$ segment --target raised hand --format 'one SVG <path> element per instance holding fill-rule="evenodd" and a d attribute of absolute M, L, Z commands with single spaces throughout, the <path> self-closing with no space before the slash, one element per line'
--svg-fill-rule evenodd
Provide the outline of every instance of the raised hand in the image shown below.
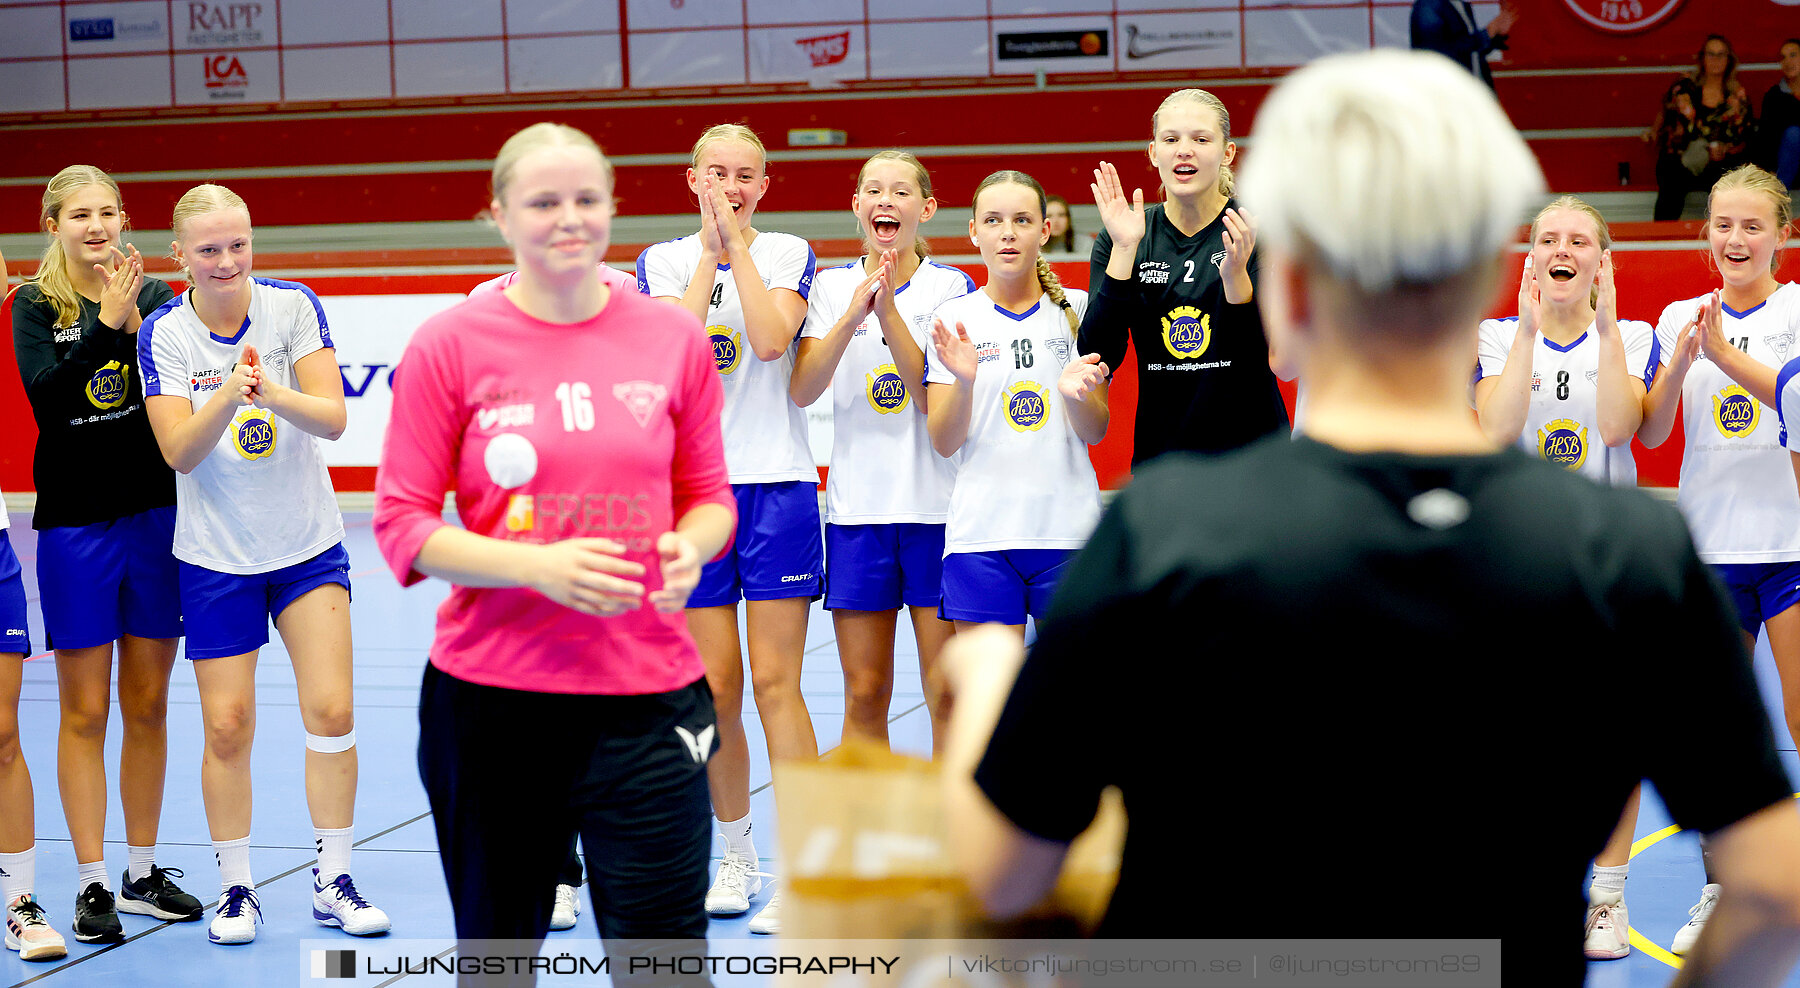
<path fill-rule="evenodd" d="M 885 255 L 873 272 L 864 279 L 855 290 L 847 306 L 847 314 L 854 316 L 854 324 L 859 324 L 873 312 L 883 296 L 890 295 L 888 281 L 892 273 Z"/>
<path fill-rule="evenodd" d="M 1542 306 L 1541 287 L 1537 280 L 1532 254 L 1526 254 L 1518 295 L 1518 303 L 1519 333 L 1528 333 L 1534 336 L 1542 329 Z"/>
<path fill-rule="evenodd" d="M 671 530 L 659 536 L 656 545 L 659 556 L 663 588 L 648 595 L 648 600 L 658 613 L 668 614 L 682 611 L 699 580 L 702 566 L 697 550 L 689 539 Z"/>
<path fill-rule="evenodd" d="M 1709 294 L 1696 314 L 1695 328 L 1700 350 L 1707 358 L 1716 362 L 1725 351 L 1735 349 L 1725 335 L 1722 326 L 1722 298 L 1720 292 L 1716 290 Z"/>
<path fill-rule="evenodd" d="M 1232 304 L 1241 304 L 1248 301 L 1253 288 L 1248 269 L 1255 242 L 1255 230 L 1250 215 L 1238 209 L 1232 208 L 1224 211 L 1224 240 L 1226 255 L 1221 271 L 1226 301 Z"/>
<path fill-rule="evenodd" d="M 881 264 L 886 273 L 883 284 L 885 289 L 875 298 L 875 306 L 886 314 L 898 317 L 898 312 L 894 300 L 895 295 L 893 282 L 898 278 L 901 268 L 899 250 L 890 248 L 881 253 Z"/>
<path fill-rule="evenodd" d="M 941 319 L 935 319 L 932 330 L 932 345 L 938 360 L 959 381 L 966 384 L 972 383 L 976 375 L 978 361 L 974 346 L 963 323 L 958 322 L 953 334 Z"/>
<path fill-rule="evenodd" d="M 1606 249 L 1602 254 L 1601 266 L 1597 276 L 1596 324 L 1601 335 L 1616 332 L 1617 306 L 1617 297 L 1611 251 Z"/>
<path fill-rule="evenodd" d="M 1111 163 L 1103 161 L 1094 172 L 1095 180 L 1090 186 L 1106 230 L 1116 250 L 1122 245 L 1134 248 L 1145 236 L 1144 199 L 1142 189 L 1134 189 L 1130 201 L 1126 199 L 1116 168 Z"/>
<path fill-rule="evenodd" d="M 241 358 L 234 366 L 221 388 L 221 394 L 229 395 L 234 403 L 245 405 L 253 405 L 261 395 L 260 389 L 261 379 L 259 366 Z M 246 356 L 254 356 L 254 348 L 246 347 Z"/>
<path fill-rule="evenodd" d="M 1097 352 L 1080 356 L 1066 366 L 1059 377 L 1058 390 L 1069 401 L 1082 402 L 1109 376 L 1110 370 Z"/>
<path fill-rule="evenodd" d="M 722 184 L 710 184 L 713 201 L 713 213 L 723 251 L 727 256 L 743 252 L 747 247 L 742 230 Z"/>
<path fill-rule="evenodd" d="M 602 617 L 614 616 L 640 607 L 644 597 L 644 584 L 627 578 L 643 575 L 644 565 L 619 557 L 626 547 L 614 540 L 601 538 L 574 538 L 540 546 L 536 569 L 530 574 L 527 585 L 551 600 L 577 611 Z"/>
<path fill-rule="evenodd" d="M 724 244 L 715 214 L 717 198 L 711 177 L 706 177 L 701 180 L 698 198 L 701 217 L 701 226 L 699 232 L 703 253 L 715 256 L 720 255 L 724 249 Z"/>
<path fill-rule="evenodd" d="M 103 325 L 124 330 L 130 328 L 131 316 L 136 310 L 136 300 L 143 283 L 143 261 L 135 246 L 131 246 L 129 257 L 116 246 L 110 246 L 113 260 L 110 270 L 106 264 L 95 263 L 94 269 L 103 281 L 99 319 Z"/>

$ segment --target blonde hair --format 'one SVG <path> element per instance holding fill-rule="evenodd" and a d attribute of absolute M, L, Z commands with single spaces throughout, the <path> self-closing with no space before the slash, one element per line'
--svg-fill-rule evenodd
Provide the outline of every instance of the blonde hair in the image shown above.
<path fill-rule="evenodd" d="M 124 214 L 121 196 L 116 182 L 101 169 L 90 165 L 71 165 L 58 172 L 47 185 L 41 201 L 40 228 L 45 229 L 50 242 L 42 257 L 34 281 L 41 296 L 52 305 L 56 326 L 63 327 L 75 325 L 80 320 L 80 299 L 68 274 L 67 259 L 60 237 L 48 232 L 48 221 L 60 220 L 60 213 L 67 200 L 79 190 L 91 185 L 102 185 L 111 192 L 123 218 Z"/>
<path fill-rule="evenodd" d="M 1230 120 L 1229 113 L 1222 101 L 1215 95 L 1203 89 L 1191 88 L 1174 91 L 1165 98 L 1153 114 L 1152 123 L 1152 139 L 1156 135 L 1160 113 L 1179 103 L 1195 103 L 1214 112 L 1218 120 L 1221 133 L 1221 141 L 1228 144 L 1230 140 Z M 1221 193 L 1228 198 L 1234 196 L 1234 177 L 1229 165 L 1221 161 L 1218 180 L 1218 187 Z"/>
<path fill-rule="evenodd" d="M 1718 180 L 1708 194 L 1707 215 L 1710 224 L 1714 199 L 1721 192 L 1742 190 L 1766 195 L 1770 200 L 1776 219 L 1777 246 L 1772 256 L 1770 269 L 1771 275 L 1779 268 L 1786 230 L 1792 219 L 1792 198 L 1786 186 L 1771 173 L 1755 165 L 1746 164 L 1733 169 Z M 1703 229 L 1702 236 L 1706 238 L 1708 233 Z"/>
<path fill-rule="evenodd" d="M 172 229 L 178 241 L 183 235 L 182 230 L 186 222 L 198 216 L 214 212 L 236 209 L 243 210 L 249 219 L 249 210 L 243 199 L 234 192 L 224 186 L 213 184 L 202 184 L 192 188 L 182 195 L 175 205 L 172 216 Z M 187 263 L 183 256 L 172 257 L 186 274 L 190 272 Z"/>
<path fill-rule="evenodd" d="M 902 149 L 886 149 L 876 153 L 866 160 L 858 174 L 856 182 L 858 193 L 870 166 L 879 161 L 893 161 L 911 167 L 915 173 L 915 180 L 923 198 L 933 198 L 933 190 L 928 172 L 918 158 L 910 152 Z M 930 256 L 929 245 L 923 237 L 915 234 L 914 251 L 921 262 Z M 872 246 L 865 237 L 864 248 L 872 253 Z"/>
<path fill-rule="evenodd" d="M 1040 251 L 1036 259 L 1035 270 L 1041 288 L 1051 301 L 1062 309 L 1072 335 L 1078 331 L 1079 322 L 1058 278 Z M 978 204 L 981 193 L 992 186 L 1007 184 L 1016 184 L 1028 188 L 1036 195 L 1041 223 L 1046 209 L 1046 195 L 1040 183 L 1030 176 L 1017 170 L 1001 170 L 990 174 L 982 180 L 975 191 L 972 201 L 972 214 Z"/>
<path fill-rule="evenodd" d="M 571 148 L 591 150 L 599 157 L 609 196 L 615 183 L 612 164 L 598 145 L 588 134 L 572 126 L 548 122 L 540 122 L 527 127 L 510 136 L 496 155 L 491 175 L 491 194 L 494 201 L 503 201 L 517 163 L 526 155 L 541 148 Z"/>
<path fill-rule="evenodd" d="M 1453 292 L 1473 272 L 1493 272 L 1500 250 L 1516 239 L 1518 224 L 1546 188 L 1538 163 L 1489 90 L 1470 73 L 1436 53 L 1386 49 L 1322 57 L 1286 76 L 1257 111 L 1257 151 L 1246 164 L 1242 185 L 1245 202 L 1258 215 L 1257 243 L 1296 257 L 1312 271 L 1346 282 L 1375 313 L 1390 299 L 1437 289 Z"/>
<path fill-rule="evenodd" d="M 752 146 L 756 151 L 766 171 L 767 155 L 766 148 L 754 132 L 746 126 L 735 124 L 718 124 L 706 130 L 693 146 L 690 158 L 692 167 L 698 170 L 702 153 L 706 147 L 714 143 L 729 140 L 740 140 Z"/>
<path fill-rule="evenodd" d="M 1601 213 L 1593 206 L 1576 196 L 1566 194 L 1557 197 L 1544 207 L 1532 220 L 1529 236 L 1530 244 L 1535 247 L 1543 220 L 1553 211 L 1570 210 L 1585 214 L 1594 222 L 1597 240 L 1602 251 L 1608 250 L 1612 245 L 1609 228 Z M 1599 288 L 1597 275 L 1595 282 L 1590 288 L 1589 306 L 1597 303 Z"/>

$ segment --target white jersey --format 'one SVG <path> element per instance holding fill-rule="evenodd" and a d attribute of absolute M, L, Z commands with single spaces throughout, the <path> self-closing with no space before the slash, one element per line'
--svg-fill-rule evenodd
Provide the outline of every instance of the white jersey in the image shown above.
<path fill-rule="evenodd" d="M 998 307 L 985 292 L 977 291 L 941 305 L 935 315 L 952 328 L 961 321 L 977 351 L 977 367 L 967 439 L 953 458 L 957 468 L 946 530 L 946 554 L 1014 549 L 1076 549 L 1086 542 L 1100 516 L 1098 484 L 1086 445 L 1071 427 L 1057 383 L 1064 367 L 1078 355 L 1063 310 L 1044 296 L 1023 316 Z M 954 376 L 928 352 L 926 380 L 932 384 L 954 384 Z M 1087 293 L 1072 289 L 1065 292 L 1078 319 L 1085 312 Z"/>
<path fill-rule="evenodd" d="M 1610 448 L 1602 441 L 1598 424 L 1599 345 L 1592 322 L 1580 337 L 1564 347 L 1539 334 L 1534 348 L 1528 410 L 1518 445 L 1531 453 L 1597 481 L 1618 486 L 1635 486 L 1638 472 L 1630 444 Z M 1656 332 L 1650 324 L 1636 320 L 1618 320 L 1628 376 L 1643 381 L 1647 390 L 1660 363 Z M 1501 375 L 1518 327 L 1517 317 L 1481 321 L 1478 338 L 1478 380 Z"/>
<path fill-rule="evenodd" d="M 1800 559 L 1800 495 L 1782 442 L 1779 415 L 1765 407 L 1703 355 L 1697 356 L 1682 386 L 1685 443 L 1678 498 L 1703 561 L 1717 564 L 1778 562 Z M 1757 361 L 1779 370 L 1793 354 L 1794 335 L 1800 330 L 1800 288 L 1790 282 L 1747 313 L 1724 308 L 1721 325 L 1726 338 Z M 1706 298 L 1702 297 L 1669 304 L 1656 326 L 1664 364 L 1671 359 L 1675 339 Z"/>
<path fill-rule="evenodd" d="M 210 453 L 188 474 L 177 473 L 177 511 L 173 555 L 185 562 L 224 573 L 259 574 L 304 561 L 342 541 L 345 532 L 323 456 L 314 437 L 264 407 L 240 405 Z M 195 313 L 186 292 L 145 319 L 138 338 L 140 370 L 146 396 L 169 395 L 188 399 L 196 411 L 212 399 L 231 373 L 246 346 L 255 346 L 267 379 L 296 388 L 294 365 L 302 358 L 333 345 L 321 304 L 311 290 L 297 283 L 254 278 L 248 316 L 236 336 L 227 339 L 213 335 Z"/>
<path fill-rule="evenodd" d="M 719 264 L 705 326 L 713 347 L 715 366 L 723 379 L 725 398 L 721 421 L 729 479 L 732 484 L 765 483 L 819 479 L 810 448 L 805 411 L 793 403 L 788 391 L 795 358 L 794 341 L 776 361 L 759 361 L 747 340 L 741 304 L 729 264 Z M 749 254 L 766 288 L 795 290 L 804 300 L 810 295 L 816 260 L 806 240 L 786 234 L 761 231 L 749 247 Z M 698 234 L 646 247 L 637 260 L 637 289 L 653 297 L 682 298 L 693 279 L 702 251 Z"/>
<path fill-rule="evenodd" d="M 945 523 L 955 471 L 952 461 L 939 456 L 931 445 L 925 417 L 912 392 L 920 384 L 902 380 L 874 313 L 856 327 L 832 378 L 834 441 L 827 481 L 828 520 L 834 524 Z M 907 282 L 895 289 L 894 302 L 920 350 L 929 354 L 931 319 L 940 304 L 975 290 L 971 278 L 960 270 L 925 260 Z M 866 276 L 859 262 L 818 271 L 802 336 L 822 339 L 842 317 L 847 304 Z"/>

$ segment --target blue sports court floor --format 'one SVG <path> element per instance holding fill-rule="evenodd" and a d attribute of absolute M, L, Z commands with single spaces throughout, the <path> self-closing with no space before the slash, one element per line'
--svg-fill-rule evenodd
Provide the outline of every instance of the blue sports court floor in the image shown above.
<path fill-rule="evenodd" d="M 259 668 L 252 865 L 266 923 L 253 944 L 224 948 L 207 942 L 204 923 L 167 924 L 141 916 L 122 915 L 127 941 L 115 946 L 83 946 L 68 933 L 75 893 L 75 864 L 56 789 L 57 694 L 53 659 L 42 654 L 26 662 L 20 714 L 22 746 L 36 786 L 37 895 L 69 942 L 69 957 L 48 963 L 23 963 L 15 952 L 0 952 L 0 986 L 42 985 L 46 988 L 140 984 L 161 986 L 286 985 L 303 981 L 300 940 L 333 939 L 353 948 L 357 939 L 315 924 L 310 915 L 310 870 L 315 854 L 301 780 L 303 743 L 289 659 L 276 638 L 262 653 Z M 448 588 L 436 581 L 402 592 L 382 565 L 364 513 L 346 515 L 355 586 L 352 616 L 356 659 L 356 705 L 361 777 L 357 810 L 354 868 L 359 888 L 392 916 L 395 937 L 446 938 L 454 935 L 427 804 L 415 770 L 416 698 L 437 605 Z M 1704 881 L 1693 836 L 1672 832 L 1661 804 L 1646 798 L 1627 890 L 1634 954 L 1622 961 L 1590 964 L 1588 984 L 1597 988 L 1634 988 L 1666 984 L 1677 961 L 1664 950 Z M 200 708 L 191 669 L 180 661 L 171 687 L 168 772 L 158 862 L 185 870 L 184 887 L 209 903 L 217 897 L 217 877 L 199 793 L 201 750 Z M 809 626 L 804 685 L 822 749 L 838 743 L 843 717 L 843 688 L 829 616 L 816 607 Z M 911 635 L 900 631 L 891 731 L 896 750 L 926 753 L 931 739 Z M 777 842 L 765 747 L 747 695 L 745 721 L 753 754 L 753 806 L 767 871 Z M 35 539 L 27 515 L 14 513 L 10 535 L 25 569 L 34 643 L 43 643 L 35 579 Z M 110 798 L 107 859 L 114 876 L 125 867 L 124 829 L 115 784 Z M 1475 848 L 1508 839 L 1503 793 L 1497 793 L 1493 829 L 1471 845 Z M 1778 697 L 1772 662 L 1761 645 L 1756 662 L 1766 698 Z M 742 917 L 712 922 L 713 937 L 748 937 Z M 1790 771 L 1800 776 L 1793 744 L 1775 716 L 1780 744 Z M 584 899 L 580 925 L 563 936 L 596 936 Z M 119 731 L 115 712 L 108 765 L 116 780 Z M 531 737 L 496 738 L 530 758 Z M 1629 742 L 1600 735 L 1597 747 Z M 1572 751 L 1570 757 L 1604 757 Z"/>

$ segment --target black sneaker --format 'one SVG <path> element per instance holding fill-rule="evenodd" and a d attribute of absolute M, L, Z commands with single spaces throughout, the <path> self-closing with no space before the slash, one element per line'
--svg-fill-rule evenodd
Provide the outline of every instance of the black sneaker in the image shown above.
<path fill-rule="evenodd" d="M 123 931 L 115 909 L 114 896 L 99 882 L 92 882 L 77 897 L 72 928 L 77 940 L 86 943 L 118 943 L 123 941 Z"/>
<path fill-rule="evenodd" d="M 122 884 L 117 909 L 122 912 L 145 915 L 164 920 L 191 921 L 200 919 L 205 909 L 197 898 L 179 888 L 168 876 L 185 877 L 180 869 L 166 869 L 153 865 L 146 878 L 136 881 L 129 880 L 129 869 L 121 877 Z"/>

